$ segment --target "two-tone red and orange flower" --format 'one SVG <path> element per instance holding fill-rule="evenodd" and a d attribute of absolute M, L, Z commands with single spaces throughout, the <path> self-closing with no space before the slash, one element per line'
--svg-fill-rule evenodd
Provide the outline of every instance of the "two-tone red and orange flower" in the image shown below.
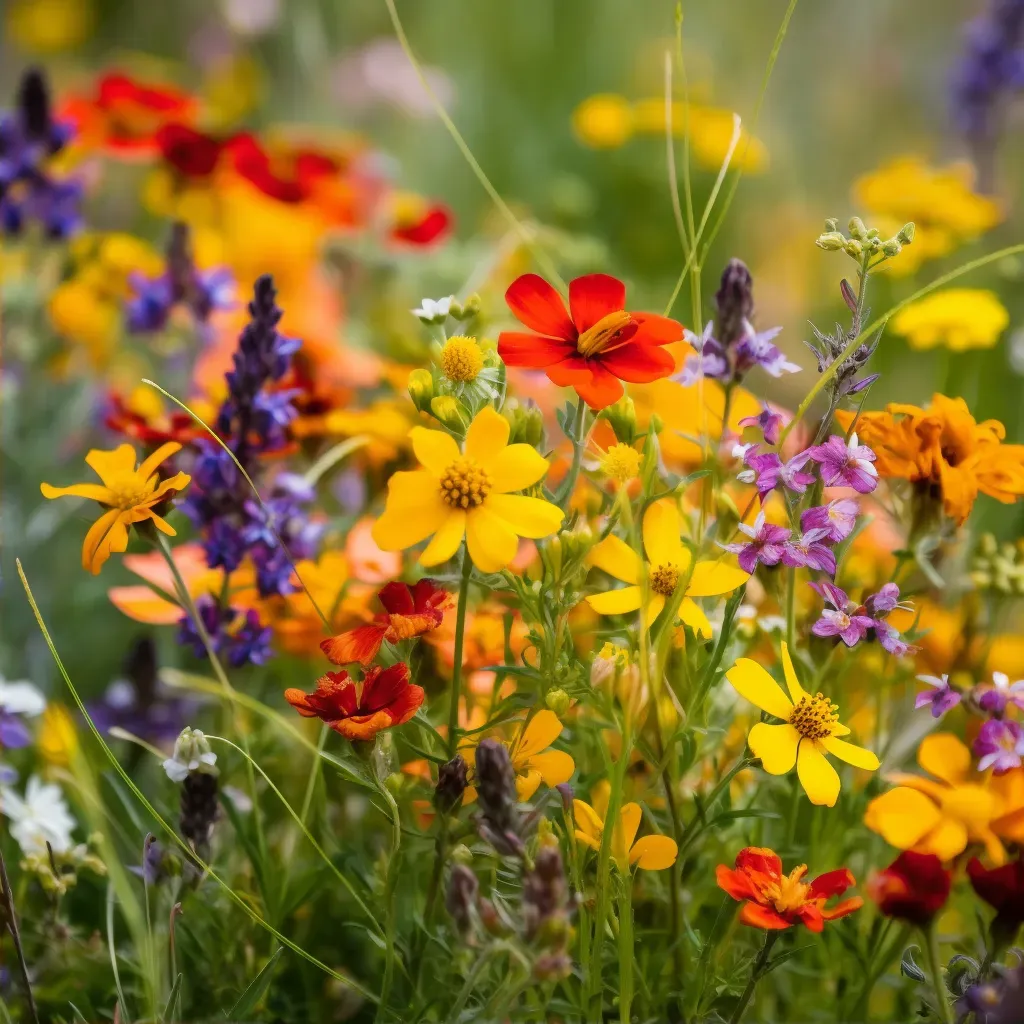
<path fill-rule="evenodd" d="M 540 276 L 528 273 L 517 278 L 506 292 L 506 302 L 515 316 L 531 333 L 505 331 L 498 336 L 498 353 L 508 366 L 543 370 L 555 385 L 572 387 L 591 408 L 601 409 L 617 401 L 624 394 L 623 382 L 648 383 L 670 375 L 676 362 L 664 347 L 683 338 L 683 326 L 674 320 L 654 314 L 625 311 L 625 284 L 613 277 L 602 274 L 585 275 L 569 282 L 569 311 L 556 290 Z"/>
<path fill-rule="evenodd" d="M 372 623 L 362 625 L 320 642 L 320 646 L 327 658 L 335 664 L 342 665 L 357 662 L 367 667 L 376 657 L 384 640 L 392 644 L 422 635 L 440 626 L 446 609 L 451 606 L 451 596 L 430 579 L 425 577 L 412 586 L 396 581 L 388 583 L 377 595 L 385 611 L 377 615 Z"/>
<path fill-rule="evenodd" d="M 740 921 L 751 926 L 771 930 L 781 930 L 800 923 L 813 932 L 822 932 L 825 922 L 842 917 L 860 908 L 864 903 L 860 897 L 847 898 L 829 907 L 825 904 L 830 898 L 840 896 L 856 882 L 849 869 L 842 868 L 827 872 L 808 882 L 803 881 L 808 866 L 801 865 L 784 875 L 781 859 L 770 849 L 748 847 L 738 853 L 733 870 L 725 865 L 719 865 L 716 872 L 718 886 L 735 900 L 744 901 L 740 914 Z"/>
<path fill-rule="evenodd" d="M 319 718 L 334 731 L 352 741 L 371 741 L 379 731 L 406 723 L 414 716 L 424 700 L 424 689 L 411 683 L 409 669 L 405 663 L 398 663 L 385 669 L 375 666 L 367 669 L 362 681 L 355 680 L 345 672 L 328 672 L 317 680 L 315 691 L 308 694 L 297 688 L 286 689 L 284 697 L 302 716 Z"/>

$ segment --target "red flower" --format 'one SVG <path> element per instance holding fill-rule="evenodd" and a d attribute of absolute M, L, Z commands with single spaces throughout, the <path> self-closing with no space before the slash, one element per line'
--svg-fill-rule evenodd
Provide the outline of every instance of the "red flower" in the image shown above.
<path fill-rule="evenodd" d="M 451 211 L 439 204 L 428 206 L 413 217 L 399 216 L 392 228 L 390 236 L 393 241 L 413 246 L 427 246 L 443 240 L 451 230 L 453 219 Z"/>
<path fill-rule="evenodd" d="M 184 412 L 173 412 L 155 421 L 130 408 L 120 394 L 112 392 L 108 395 L 108 403 L 104 417 L 104 424 L 110 430 L 146 444 L 159 445 L 173 440 L 184 446 L 207 434 L 204 428 L 200 427 L 190 415 Z"/>
<path fill-rule="evenodd" d="M 424 577 L 411 588 L 402 582 L 389 582 L 377 595 L 386 612 L 375 617 L 374 623 L 361 626 L 321 642 L 321 648 L 330 661 L 340 665 L 358 662 L 365 666 L 370 664 L 377 655 L 384 639 L 393 644 L 405 639 L 419 636 L 438 627 L 442 621 L 444 612 L 450 605 L 450 595 L 437 587 L 433 580 Z"/>
<path fill-rule="evenodd" d="M 342 166 L 328 153 L 302 148 L 283 148 L 272 155 L 254 136 L 246 133 L 236 136 L 229 144 L 233 165 L 236 171 L 265 195 L 282 203 L 297 204 L 310 198 L 314 187 L 320 180 L 337 176 Z"/>
<path fill-rule="evenodd" d="M 646 383 L 668 376 L 674 369 L 674 357 L 662 347 L 682 339 L 683 325 L 666 317 L 625 311 L 625 285 L 617 279 L 603 274 L 594 274 L 574 279 L 569 286 L 569 311 L 555 289 L 538 275 L 528 274 L 517 278 L 506 292 L 506 302 L 519 321 L 536 333 L 502 332 L 498 340 L 498 352 L 508 366 L 543 369 L 555 385 L 574 387 L 578 395 L 593 409 L 605 408 L 623 396 L 622 382 Z"/>
<path fill-rule="evenodd" d="M 1015 861 L 990 870 L 985 868 L 976 856 L 968 864 L 967 871 L 972 887 L 978 896 L 996 910 L 997 918 L 1016 927 L 1024 922 L 1024 859 L 1019 858 Z"/>
<path fill-rule="evenodd" d="M 162 126 L 156 134 L 156 143 L 161 156 L 173 169 L 185 178 L 206 178 L 214 171 L 225 149 L 226 144 L 224 140 L 207 135 L 184 124 L 173 123 Z"/>
<path fill-rule="evenodd" d="M 848 898 L 827 909 L 824 905 L 829 898 L 840 895 L 856 882 L 848 869 L 842 868 L 820 875 L 808 884 L 802 880 L 807 870 L 806 865 L 800 865 L 788 875 L 784 875 L 780 858 L 771 849 L 745 848 L 736 857 L 735 870 L 719 864 L 716 874 L 718 886 L 734 899 L 745 901 L 739 919 L 747 925 L 767 929 L 784 929 L 801 922 L 811 931 L 822 932 L 825 921 L 840 918 L 860 908 L 864 902 L 858 897 Z"/>
<path fill-rule="evenodd" d="M 887 868 L 873 876 L 868 883 L 869 894 L 886 916 L 902 919 L 920 925 L 927 925 L 948 899 L 951 886 L 951 874 L 936 855 L 905 851 Z"/>
<path fill-rule="evenodd" d="M 341 735 L 351 740 L 372 740 L 380 730 L 403 724 L 412 718 L 425 699 L 422 687 L 409 683 L 409 669 L 405 663 L 398 663 L 385 669 L 370 667 L 361 682 L 354 681 L 346 672 L 329 672 L 317 680 L 315 692 L 308 694 L 294 687 L 285 691 L 285 698 L 303 717 L 317 717 Z"/>

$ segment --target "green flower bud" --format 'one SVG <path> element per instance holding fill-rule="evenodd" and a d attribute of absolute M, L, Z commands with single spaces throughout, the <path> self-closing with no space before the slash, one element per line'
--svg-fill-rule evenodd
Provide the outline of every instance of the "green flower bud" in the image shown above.
<path fill-rule="evenodd" d="M 816 239 L 815 243 L 818 247 L 828 251 L 837 251 L 842 249 L 846 243 L 846 239 L 844 235 L 837 231 L 823 233 Z"/>
<path fill-rule="evenodd" d="M 835 218 L 830 218 L 825 221 L 825 229 L 826 233 L 834 233 L 838 232 L 838 220 Z"/>
<path fill-rule="evenodd" d="M 881 247 L 884 255 L 889 258 L 899 255 L 902 250 L 902 245 L 897 238 L 893 238 L 886 241 Z"/>
<path fill-rule="evenodd" d="M 454 432 L 460 434 L 465 433 L 470 421 L 469 411 L 464 405 L 452 396 L 438 396 L 431 399 L 430 404 L 430 411 L 445 427 Z"/>
<path fill-rule="evenodd" d="M 509 444 L 516 443 L 524 443 L 537 448 L 542 444 L 544 437 L 544 428 L 543 415 L 539 407 L 531 399 L 521 402 L 515 399 L 509 399 L 502 412 L 510 422 L 511 426 Z"/>
<path fill-rule="evenodd" d="M 468 320 L 480 313 L 481 305 L 481 300 L 479 294 L 473 293 L 463 302 L 459 304 L 453 303 L 450 311 L 450 315 L 459 320 Z M 456 304 L 458 307 L 458 312 L 456 312 Z"/>
<path fill-rule="evenodd" d="M 548 709 L 552 711 L 560 718 L 565 715 L 569 709 L 571 702 L 569 695 L 563 689 L 555 689 L 548 692 L 545 698 L 545 703 Z"/>
<path fill-rule="evenodd" d="M 429 412 L 431 400 L 434 396 L 434 388 L 433 377 L 428 370 L 420 368 L 412 371 L 408 380 L 408 388 L 410 396 L 416 409 L 421 412 Z"/>
<path fill-rule="evenodd" d="M 908 222 L 900 231 L 896 237 L 904 245 L 909 244 L 913 241 L 915 234 L 915 222 Z"/>
<path fill-rule="evenodd" d="M 848 255 L 854 258 L 860 258 L 863 254 L 864 248 L 863 243 L 855 238 L 851 238 L 844 244 L 843 249 Z"/>
<path fill-rule="evenodd" d="M 632 397 L 625 396 L 618 401 L 604 410 L 603 415 L 611 426 L 618 441 L 625 444 L 630 445 L 634 442 L 637 434 L 637 421 L 635 407 Z"/>
<path fill-rule="evenodd" d="M 855 216 L 850 219 L 848 226 L 849 233 L 854 239 L 863 240 L 868 237 L 868 232 L 863 220 L 859 217 Z"/>

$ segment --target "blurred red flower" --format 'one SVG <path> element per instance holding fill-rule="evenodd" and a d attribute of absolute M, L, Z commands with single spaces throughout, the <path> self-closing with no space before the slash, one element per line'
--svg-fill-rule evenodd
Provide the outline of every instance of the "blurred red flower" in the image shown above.
<path fill-rule="evenodd" d="M 945 904 L 951 889 L 951 874 L 936 855 L 904 850 L 885 870 L 875 874 L 868 882 L 868 893 L 886 916 L 902 919 L 920 925 L 926 925 Z"/>
<path fill-rule="evenodd" d="M 978 896 L 996 910 L 998 916 L 1002 921 L 1015 927 L 1024 922 L 1024 859 L 1020 858 L 1013 862 L 991 869 L 986 869 L 976 856 L 968 863 L 967 873 L 973 889 Z"/>

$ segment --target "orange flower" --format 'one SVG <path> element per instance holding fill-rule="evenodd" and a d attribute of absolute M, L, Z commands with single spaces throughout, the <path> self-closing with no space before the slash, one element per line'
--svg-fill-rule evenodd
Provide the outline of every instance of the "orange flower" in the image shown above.
<path fill-rule="evenodd" d="M 183 612 L 175 597 L 175 580 L 166 562 L 158 550 L 141 554 L 126 555 L 123 561 L 124 566 L 144 580 L 144 584 L 112 587 L 108 592 L 109 599 L 124 614 L 137 622 L 166 625 L 177 624 L 182 618 Z M 172 549 L 172 556 L 188 592 L 193 600 L 204 594 L 218 594 L 223 584 L 223 570 L 207 568 L 203 547 L 197 543 L 187 543 Z M 239 606 L 233 594 L 232 604 Z"/>
<path fill-rule="evenodd" d="M 979 491 L 1010 505 L 1024 494 L 1024 445 L 1004 445 L 1005 427 L 995 419 L 976 423 L 963 399 L 935 394 L 928 409 L 897 403 L 888 405 L 885 411 L 862 413 L 857 422 L 858 435 L 863 443 L 873 448 L 877 455 L 876 467 L 880 476 L 905 479 L 923 486 L 941 497 L 946 514 L 960 525 L 968 518 Z M 844 428 L 850 428 L 855 412 L 841 410 L 836 417 Z"/>
<path fill-rule="evenodd" d="M 392 644 L 419 636 L 440 626 L 445 611 L 451 604 L 450 595 L 426 577 L 412 586 L 397 581 L 389 583 L 377 594 L 385 612 L 377 615 L 374 622 L 357 627 L 321 642 L 320 647 L 329 660 L 338 665 L 359 662 L 365 667 L 375 659 L 384 640 Z"/>
<path fill-rule="evenodd" d="M 802 922 L 812 932 L 822 932 L 825 921 L 840 918 L 860 908 L 864 903 L 860 897 L 847 898 L 827 909 L 825 902 L 833 896 L 839 896 L 856 882 L 849 869 L 841 868 L 828 872 L 807 883 L 802 880 L 807 871 L 806 865 L 800 865 L 787 875 L 783 874 L 781 858 L 770 849 L 748 847 L 740 851 L 735 860 L 735 870 L 720 864 L 716 872 L 718 886 L 734 899 L 744 902 L 739 918 L 744 924 L 765 929 L 780 930 Z"/>
<path fill-rule="evenodd" d="M 329 672 L 317 680 L 315 692 L 308 694 L 294 687 L 285 691 L 284 697 L 302 716 L 319 718 L 333 730 L 350 740 L 371 741 L 379 731 L 409 722 L 424 701 L 423 688 L 410 683 L 408 666 L 404 663 L 398 663 L 385 669 L 370 667 L 361 682 L 354 680 L 345 672 Z"/>

